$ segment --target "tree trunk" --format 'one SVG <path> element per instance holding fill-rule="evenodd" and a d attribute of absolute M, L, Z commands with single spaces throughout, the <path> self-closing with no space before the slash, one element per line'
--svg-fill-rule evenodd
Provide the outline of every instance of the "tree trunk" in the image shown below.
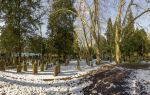
<path fill-rule="evenodd" d="M 21 43 L 19 39 L 19 63 L 20 65 L 22 60 L 21 59 L 22 48 L 21 50 Z"/>
<path fill-rule="evenodd" d="M 101 64 L 101 55 L 99 49 L 97 49 L 96 52 L 96 63 L 97 65 Z"/>
<path fill-rule="evenodd" d="M 115 40 L 115 60 L 117 64 L 120 64 L 121 62 L 121 57 L 120 44 L 121 34 L 120 36 L 121 32 L 121 12 L 123 5 L 123 0 L 120 0 L 119 4 L 118 11 L 116 19 L 117 24 L 116 27 Z"/>
<path fill-rule="evenodd" d="M 77 59 L 77 68 L 76 66 L 77 70 L 81 70 L 80 65 L 80 58 L 78 54 Z"/>
<path fill-rule="evenodd" d="M 117 57 L 115 59 L 117 60 L 115 60 L 117 64 L 120 64 L 121 60 L 121 55 L 120 46 L 120 42 L 119 44 L 118 39 L 117 37 L 115 42 L 117 43 L 115 44 L 116 52 L 115 51 L 116 55 L 115 57 Z"/>
<path fill-rule="evenodd" d="M 94 0 L 94 30 L 95 28 L 94 32 L 95 32 L 93 37 L 95 37 L 96 47 L 97 45 L 96 52 L 96 64 L 101 64 L 101 55 L 100 42 L 100 21 L 99 8 L 99 0 Z M 96 35 L 97 35 L 97 36 L 96 37 Z"/>

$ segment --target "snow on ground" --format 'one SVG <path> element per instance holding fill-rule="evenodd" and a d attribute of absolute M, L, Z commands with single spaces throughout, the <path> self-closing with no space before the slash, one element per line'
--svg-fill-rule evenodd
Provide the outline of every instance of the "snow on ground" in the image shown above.
<path fill-rule="evenodd" d="M 76 61 L 71 61 L 69 65 L 67 66 L 61 66 L 61 72 L 59 75 L 59 76 L 54 77 L 53 74 L 53 69 L 48 70 L 43 72 L 38 72 L 38 74 L 37 75 L 33 75 L 31 70 L 30 68 L 28 72 L 16 73 L 16 70 L 8 70 L 5 72 L 0 72 L 0 95 L 4 93 L 6 93 L 6 95 L 65 95 L 71 93 L 69 94 L 76 95 L 82 95 L 82 88 L 83 88 L 91 84 L 93 82 L 86 80 L 82 81 L 82 79 L 80 78 L 76 78 L 79 76 L 84 75 L 88 73 L 93 70 L 96 70 L 100 67 L 95 66 L 95 65 L 92 67 L 86 65 L 85 61 L 82 60 L 80 65 L 81 67 L 81 71 L 76 70 L 75 65 L 76 67 Z M 62 78 L 68 78 L 66 77 L 70 77 L 74 79 L 68 80 L 59 80 Z M 42 79 L 55 79 L 50 81 L 45 81 Z"/>
<path fill-rule="evenodd" d="M 84 75 L 93 70 L 99 69 L 97 68 L 99 67 L 94 64 L 94 66 L 92 67 L 87 65 L 83 59 L 80 64 L 81 70 L 82 71 L 77 70 L 76 68 L 77 62 L 75 61 L 71 61 L 69 65 L 67 66 L 62 65 L 61 68 L 61 73 L 57 76 L 55 77 L 54 75 L 53 68 L 51 68 L 48 70 L 42 71 L 44 72 L 39 71 L 38 74 L 34 75 L 33 73 L 32 75 L 32 71 L 31 67 L 32 66 L 28 67 L 28 71 L 27 72 L 23 72 L 18 74 L 17 72 L 16 74 L 16 69 L 8 70 L 5 71 L 7 72 L 2 72 L 1 71 L 2 75 L 7 75 L 7 76 L 19 79 L 28 79 L 32 80 L 36 79 L 36 80 L 51 79 L 58 79 L 70 77 L 73 78 L 83 75 Z"/>
<path fill-rule="evenodd" d="M 130 75 L 130 78 L 128 79 L 127 80 L 129 84 L 130 91 L 128 92 L 132 95 L 149 95 L 150 93 L 150 69 L 136 69 L 138 70 L 134 70 Z"/>
<path fill-rule="evenodd" d="M 93 67 L 87 66 L 85 61 L 83 59 L 80 64 L 81 70 L 81 71 L 76 70 L 76 69 L 77 62 L 72 60 L 68 66 L 61 66 L 61 72 L 58 76 L 54 77 L 53 74 L 53 68 L 50 68 L 50 69 L 43 72 L 38 72 L 38 74 L 34 75 L 32 73 L 31 67 L 29 68 L 27 72 L 18 73 L 17 74 L 15 69 L 9 70 L 4 71 L 6 72 L 0 72 L 0 95 L 46 95 L 69 95 L 67 94 L 76 95 L 83 95 L 82 89 L 88 86 L 93 83 L 92 81 L 87 78 L 80 77 L 80 76 L 85 75 L 94 70 L 99 70 L 97 69 L 101 67 L 95 65 L 95 60 L 91 61 L 94 63 Z M 150 93 L 150 68 L 146 69 L 128 69 L 120 67 L 115 67 L 115 69 L 117 68 L 121 70 L 122 71 L 130 70 L 132 71 L 128 78 L 124 80 L 128 83 L 124 86 L 127 87 L 127 92 L 131 94 L 132 95 L 149 95 Z M 106 64 L 111 62 L 107 61 L 103 61 L 104 65 L 112 65 L 116 63 L 112 62 L 111 64 Z M 93 89 L 93 93 L 96 93 L 95 89 L 94 91 Z M 62 79 L 65 78 L 67 79 L 67 80 Z M 49 81 L 44 81 L 46 79 Z M 66 78 L 71 78 L 69 79 Z"/>
<path fill-rule="evenodd" d="M 141 61 L 142 64 L 150 64 L 150 61 Z"/>
<path fill-rule="evenodd" d="M 48 81 L 44 81 L 36 80 L 38 81 L 33 80 L 35 81 L 27 80 L 22 80 L 5 77 L 5 78 L 0 76 L 0 86 L 1 84 L 0 94 L 5 93 L 7 94 L 5 95 L 65 95 L 71 93 L 73 95 L 81 95 L 83 94 L 79 91 L 83 90 L 81 89 L 89 85 L 91 82 L 89 81 L 81 83 L 80 83 L 79 79 L 67 80 L 68 81 L 60 80 Z"/>

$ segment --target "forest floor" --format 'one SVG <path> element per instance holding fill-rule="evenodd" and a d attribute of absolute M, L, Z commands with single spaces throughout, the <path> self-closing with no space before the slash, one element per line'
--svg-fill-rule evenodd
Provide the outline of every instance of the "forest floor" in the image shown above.
<path fill-rule="evenodd" d="M 71 61 L 71 63 L 67 66 L 61 66 L 61 68 L 62 72 L 58 76 L 54 77 L 53 74 L 52 69 L 42 72 L 38 72 L 38 74 L 37 75 L 33 75 L 31 70 L 29 66 L 28 72 L 16 73 L 16 70 L 7 70 L 4 72 L 0 72 L 0 95 L 150 95 L 150 67 L 137 69 L 129 69 L 122 67 L 115 66 L 114 64 L 107 64 L 110 62 L 104 61 L 102 62 L 106 64 L 98 66 L 95 65 L 92 67 L 86 65 L 85 61 L 82 60 L 80 66 L 81 64 L 81 71 L 76 70 L 75 65 L 76 67 L 76 61 Z"/>

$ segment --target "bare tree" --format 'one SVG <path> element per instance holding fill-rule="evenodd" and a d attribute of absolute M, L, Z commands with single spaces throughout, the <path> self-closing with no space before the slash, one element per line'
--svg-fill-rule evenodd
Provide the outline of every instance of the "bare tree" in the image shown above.
<path fill-rule="evenodd" d="M 126 26 L 126 21 L 128 12 L 131 10 L 131 7 L 136 5 L 137 7 L 138 5 L 139 4 L 135 4 L 134 1 L 135 0 L 131 0 L 127 7 L 127 9 L 125 13 L 125 15 L 121 24 L 121 17 L 123 13 L 122 14 L 122 9 L 124 5 L 124 0 L 119 0 L 118 13 L 117 11 L 116 22 L 117 22 L 115 36 L 115 59 L 117 60 L 115 60 L 117 64 L 121 63 L 121 57 L 120 44 L 122 39 L 123 33 L 122 29 Z M 131 23 L 134 23 L 135 21 L 136 20 L 143 15 L 148 12 L 150 12 L 150 8 L 148 8 L 146 9 L 136 16 L 135 17 Z"/>

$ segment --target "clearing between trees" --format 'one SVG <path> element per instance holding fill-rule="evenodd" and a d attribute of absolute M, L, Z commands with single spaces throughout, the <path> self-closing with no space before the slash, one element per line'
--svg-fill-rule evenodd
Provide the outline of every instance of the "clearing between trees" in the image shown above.
<path fill-rule="evenodd" d="M 77 61 L 70 61 L 70 64 L 67 66 L 61 66 L 62 71 L 58 76 L 54 77 L 53 74 L 53 67 L 52 67 L 47 70 L 34 75 L 30 69 L 26 72 L 18 73 L 17 74 L 15 69 L 6 70 L 5 72 L 0 72 L 0 94 L 5 95 L 115 95 L 149 95 L 150 91 L 150 67 L 149 67 L 142 69 L 129 69 L 122 67 L 117 67 L 113 61 L 111 65 L 109 61 L 103 61 L 104 65 L 96 66 L 94 62 L 96 61 L 94 59 L 93 62 L 93 67 L 87 65 L 85 61 L 83 59 L 80 64 L 81 64 L 82 69 L 80 71 L 75 68 L 75 66 L 77 63 Z M 29 67 L 27 68 L 30 68 L 30 64 Z"/>

